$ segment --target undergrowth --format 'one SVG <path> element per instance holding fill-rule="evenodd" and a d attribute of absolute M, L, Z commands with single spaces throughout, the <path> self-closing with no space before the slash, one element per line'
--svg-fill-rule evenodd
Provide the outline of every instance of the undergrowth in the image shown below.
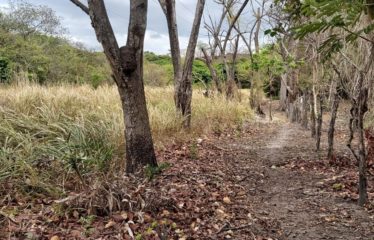
<path fill-rule="evenodd" d="M 71 191 L 78 191 L 91 183 L 93 179 L 103 178 L 108 179 L 108 175 L 122 172 L 124 168 L 124 144 L 123 119 L 121 107 L 117 91 L 114 86 L 104 86 L 94 89 L 88 86 L 59 86 L 43 87 L 35 85 L 25 85 L 21 86 L 4 86 L 0 88 L 0 158 L 0 195 L 5 196 L 11 188 L 19 193 L 29 196 L 43 196 L 60 197 Z M 247 102 L 231 101 L 226 101 L 224 96 L 215 96 L 211 98 L 205 98 L 201 92 L 195 91 L 193 98 L 193 105 L 192 128 L 188 133 L 181 128 L 182 119 L 175 113 L 173 98 L 173 88 L 167 88 L 147 88 L 146 93 L 153 136 L 157 147 L 163 147 L 175 140 L 183 140 L 233 127 L 253 117 Z M 156 174 L 152 172 L 149 176 Z"/>

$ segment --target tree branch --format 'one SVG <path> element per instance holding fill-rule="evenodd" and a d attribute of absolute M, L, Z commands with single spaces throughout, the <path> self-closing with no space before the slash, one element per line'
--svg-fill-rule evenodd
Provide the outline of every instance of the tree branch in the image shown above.
<path fill-rule="evenodd" d="M 78 7 L 84 12 L 88 15 L 89 15 L 89 8 L 85 5 L 79 0 L 69 0 Z"/>

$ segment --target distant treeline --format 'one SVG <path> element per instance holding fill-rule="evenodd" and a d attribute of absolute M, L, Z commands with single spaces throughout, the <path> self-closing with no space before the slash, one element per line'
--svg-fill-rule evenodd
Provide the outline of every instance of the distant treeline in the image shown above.
<path fill-rule="evenodd" d="M 10 1 L 10 7 L 5 11 L 0 9 L 0 83 L 13 83 L 23 81 L 30 81 L 41 84 L 50 85 L 66 83 L 73 84 L 89 84 L 96 88 L 103 84 L 113 84 L 110 68 L 103 53 L 89 50 L 81 44 L 71 42 L 64 37 L 66 32 L 55 12 L 46 6 L 37 6 L 24 1 Z M 173 67 L 170 55 L 160 55 L 150 52 L 144 52 L 144 81 L 146 85 L 155 86 L 163 86 L 173 84 Z M 250 86 L 251 72 L 256 68 L 251 65 L 249 55 L 240 54 L 235 65 L 235 81 L 243 88 Z M 196 57 L 193 66 L 193 80 L 194 84 L 209 88 L 211 84 L 211 76 L 203 58 Z M 221 81 L 225 81 L 226 77 L 225 68 L 221 58 L 213 59 L 214 66 Z"/>

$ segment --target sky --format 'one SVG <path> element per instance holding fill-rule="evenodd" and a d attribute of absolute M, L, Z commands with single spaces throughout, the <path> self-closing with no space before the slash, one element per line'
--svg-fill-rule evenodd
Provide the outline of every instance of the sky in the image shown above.
<path fill-rule="evenodd" d="M 83 43 L 88 49 L 100 49 L 100 45 L 97 41 L 88 16 L 68 0 L 27 0 L 34 5 L 45 5 L 53 9 L 62 19 L 62 24 L 68 31 L 68 36 L 71 40 Z M 145 50 L 154 52 L 160 54 L 167 54 L 170 48 L 167 28 L 166 19 L 157 0 L 149 0 L 148 13 L 148 19 L 147 30 L 145 40 Z M 125 44 L 129 15 L 129 0 L 105 0 L 106 5 L 111 22 L 120 46 Z M 176 0 L 178 28 L 181 48 L 183 49 L 187 48 L 188 41 L 193 21 L 196 4 L 196 0 Z M 221 13 L 220 7 L 211 0 L 207 0 L 206 5 L 205 14 L 218 15 Z M 202 27 L 199 37 L 199 41 L 207 41 L 206 33 Z M 0 7 L 6 7 L 9 0 L 0 0 Z M 86 0 L 82 0 L 85 4 Z"/>

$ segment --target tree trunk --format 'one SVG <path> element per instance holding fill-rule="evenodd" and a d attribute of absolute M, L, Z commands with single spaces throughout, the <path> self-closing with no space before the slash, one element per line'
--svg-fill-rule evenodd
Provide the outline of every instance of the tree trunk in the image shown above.
<path fill-rule="evenodd" d="M 219 79 L 217 75 L 217 73 L 214 67 L 212 62 L 212 58 L 207 54 L 206 49 L 202 47 L 202 49 L 201 49 L 203 53 L 205 62 L 210 72 L 212 79 L 212 80 L 214 83 L 218 92 L 221 93 L 222 93 L 222 88 Z"/>
<path fill-rule="evenodd" d="M 368 110 L 367 101 L 368 103 L 368 89 L 363 87 L 361 83 L 358 103 L 358 119 L 359 141 L 359 199 L 358 203 L 361 207 L 366 203 L 368 199 L 367 186 L 367 155 L 365 142 L 364 131 L 364 118 L 365 114 Z M 365 76 L 360 76 L 363 78 Z"/>
<path fill-rule="evenodd" d="M 281 75 L 281 80 L 280 97 L 280 106 L 279 106 L 281 111 L 286 111 L 287 107 L 287 85 L 286 87 L 287 79 L 287 74 L 285 73 Z"/>
<path fill-rule="evenodd" d="M 331 116 L 329 128 L 328 133 L 328 160 L 331 161 L 333 160 L 334 154 L 334 140 L 335 124 L 337 116 L 340 100 L 340 99 L 336 86 L 336 89 L 334 93 L 332 95 L 332 101 Z"/>
<path fill-rule="evenodd" d="M 257 9 L 256 20 L 257 24 L 255 33 L 254 34 L 254 40 L 256 53 L 259 54 L 260 50 L 259 36 L 261 28 L 261 19 L 262 21 L 261 13 L 261 9 L 259 8 Z"/>
<path fill-rule="evenodd" d="M 102 45 L 109 62 L 117 85 L 121 100 L 124 114 L 126 149 L 126 173 L 132 173 L 146 165 L 157 166 L 147 109 L 146 104 L 143 81 L 143 49 L 147 18 L 147 0 L 130 0 L 130 18 L 127 42 L 126 46 L 119 48 L 105 8 L 104 1 L 100 0 L 88 0 L 88 10 L 97 38 Z"/>
<path fill-rule="evenodd" d="M 236 80 L 232 79 L 231 69 L 228 63 L 227 59 L 227 55 L 225 53 L 223 56 L 223 60 L 225 68 L 226 74 L 226 95 L 227 99 L 233 99 L 233 98 L 235 94 L 235 81 Z"/>
<path fill-rule="evenodd" d="M 309 128 L 308 127 L 308 111 L 309 113 L 308 104 L 308 94 L 306 90 L 303 94 L 303 98 L 302 99 L 303 103 L 301 104 L 303 104 L 302 111 L 303 112 L 302 115 L 302 127 L 305 129 Z"/>
<path fill-rule="evenodd" d="M 310 111 L 311 127 L 311 137 L 315 138 L 316 136 L 316 120 L 315 107 L 316 103 L 315 100 L 314 95 L 312 92 L 310 96 L 309 95 L 310 103 Z"/>
<path fill-rule="evenodd" d="M 201 21 L 205 5 L 205 0 L 198 0 L 196 7 L 195 15 L 193 24 L 183 68 L 181 67 L 180 54 L 180 49 L 178 35 L 175 5 L 175 0 L 159 0 L 161 6 L 166 16 L 168 26 L 173 62 L 175 86 L 175 102 L 176 108 L 182 115 L 184 119 L 182 125 L 186 128 L 190 128 L 191 118 L 192 85 L 192 72 L 193 62 L 195 55 L 195 51 L 200 28 Z"/>
<path fill-rule="evenodd" d="M 321 140 L 322 131 L 323 115 L 323 101 L 322 96 L 319 96 L 319 109 L 317 119 L 317 127 L 316 144 L 316 148 L 318 152 L 320 150 Z"/>
<path fill-rule="evenodd" d="M 160 0 L 160 4 L 163 10 L 167 20 L 168 29 L 169 35 L 169 39 L 171 51 L 172 61 L 173 66 L 174 80 L 175 90 L 177 89 L 179 84 L 180 84 L 182 76 L 182 70 L 180 46 L 179 42 L 177 20 L 176 15 L 175 0 Z M 178 101 L 176 100 L 177 96 L 177 95 L 175 95 L 175 102 Z"/>

